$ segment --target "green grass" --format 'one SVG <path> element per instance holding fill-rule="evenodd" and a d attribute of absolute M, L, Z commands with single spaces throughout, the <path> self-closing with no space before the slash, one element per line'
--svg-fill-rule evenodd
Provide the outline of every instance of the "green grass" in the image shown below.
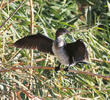
<path fill-rule="evenodd" d="M 48 66 L 53 67 L 57 66 L 57 59 L 51 55 L 42 53 L 36 50 L 33 51 L 33 61 L 31 61 L 32 56 L 29 50 L 23 49 L 22 50 L 11 46 L 15 41 L 23 37 L 31 34 L 30 24 L 31 24 L 30 6 L 29 1 L 25 0 L 25 2 L 22 6 L 0 29 L 0 99 L 6 99 L 4 98 L 13 99 L 17 99 L 28 100 L 37 97 L 44 100 L 77 100 L 81 99 L 88 100 L 88 99 L 93 100 L 110 100 L 110 77 L 108 80 L 89 75 L 72 73 L 61 71 L 57 74 L 54 70 L 38 69 L 22 69 L 23 67 L 28 66 L 33 62 L 33 66 L 41 66 L 46 67 Z M 62 1 L 56 0 L 33 0 L 34 12 L 34 25 L 35 25 L 33 35 L 39 32 L 53 39 L 55 38 L 55 33 L 58 28 L 66 28 L 70 31 L 71 35 L 69 38 L 65 38 L 67 42 L 72 42 L 78 39 L 83 39 L 88 49 L 89 55 L 89 65 L 85 65 L 82 67 L 78 66 L 74 66 L 70 68 L 74 70 L 90 72 L 96 74 L 107 76 L 110 76 L 110 19 L 110 3 L 105 0 L 100 0 L 98 5 L 93 2 L 92 6 L 88 8 L 88 14 L 82 14 L 84 9 L 85 11 L 90 4 L 86 4 L 87 7 L 82 9 L 78 9 L 78 3 L 75 2 L 75 0 L 60 0 Z M 9 3 L 9 0 L 2 0 L 0 2 L 5 1 L 2 3 L 8 3 L 4 7 L 0 9 L 0 25 L 10 16 L 12 12 L 14 12 L 17 7 L 21 4 L 22 0 L 17 0 L 14 2 Z M 13 68 L 13 67 L 17 67 L 22 68 L 17 70 L 9 70 Z M 95 62 L 94 59 L 98 59 Z M 41 60 L 39 62 L 36 60 Z M 5 72 L 6 68 L 8 70 Z"/>

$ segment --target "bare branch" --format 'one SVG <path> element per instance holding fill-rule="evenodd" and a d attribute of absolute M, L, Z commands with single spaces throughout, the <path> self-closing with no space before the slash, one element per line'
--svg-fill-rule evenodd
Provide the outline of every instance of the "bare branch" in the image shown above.
<path fill-rule="evenodd" d="M 100 59 L 92 58 L 91 59 L 91 60 L 96 62 L 103 63 L 105 62 L 106 63 L 110 64 L 110 61 L 105 61 Z"/>
<path fill-rule="evenodd" d="M 34 13 L 33 4 L 33 0 L 29 0 L 30 2 L 30 11 L 31 19 L 30 17 L 31 25 L 30 23 L 31 31 L 31 36 L 33 34 L 34 30 Z M 31 66 L 33 66 L 33 51 L 32 49 L 30 53 L 31 61 L 30 59 L 31 63 Z"/>
<path fill-rule="evenodd" d="M 8 3 L 3 3 L 4 0 L 2 0 L 0 7 L 0 9 L 3 9 L 7 4 Z M 8 2 L 9 4 L 13 2 L 17 1 L 19 0 L 9 0 Z"/>
<path fill-rule="evenodd" d="M 54 67 L 49 67 L 35 66 L 36 67 L 32 66 L 34 67 L 28 66 L 24 66 L 26 67 L 12 67 L 9 69 L 4 69 L 0 70 L 0 72 L 6 72 L 13 71 L 18 69 L 21 70 L 26 69 L 24 70 L 29 69 L 41 69 L 54 70 L 56 68 Z M 110 80 L 110 76 L 106 76 L 98 74 L 95 74 L 90 72 L 82 71 L 74 70 L 72 69 L 71 71 L 71 69 L 67 72 L 72 72 L 78 74 L 82 74 L 94 77 L 102 78 L 104 80 Z M 61 68 L 60 71 L 63 71 L 64 69 L 65 68 Z"/>

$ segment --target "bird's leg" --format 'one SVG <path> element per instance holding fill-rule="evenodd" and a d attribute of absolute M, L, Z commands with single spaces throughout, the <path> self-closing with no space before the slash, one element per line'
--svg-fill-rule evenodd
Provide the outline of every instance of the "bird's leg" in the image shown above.
<path fill-rule="evenodd" d="M 60 67 L 61 63 L 60 62 L 56 68 L 55 66 L 55 70 L 57 73 L 60 69 Z"/>
<path fill-rule="evenodd" d="M 68 72 L 69 71 L 69 67 L 67 67 L 63 69 L 65 70 L 63 71 Z"/>
<path fill-rule="evenodd" d="M 72 64 L 69 64 L 65 69 L 64 67 L 64 71 L 67 72 L 69 71 L 69 66 Z"/>
<path fill-rule="evenodd" d="M 69 66 L 70 66 L 72 62 L 74 62 L 72 57 L 70 56 L 68 60 L 69 61 L 69 65 L 65 68 L 64 67 L 64 71 L 68 72 L 69 70 Z"/>
<path fill-rule="evenodd" d="M 81 62 L 77 62 L 76 65 L 76 66 L 80 66 L 82 69 L 85 64 L 88 65 L 90 64 L 88 62 L 80 61 Z"/>
<path fill-rule="evenodd" d="M 83 65 L 85 64 L 88 65 L 90 64 L 88 62 L 80 61 L 81 62 L 77 62 L 76 65 L 84 64 Z"/>
<path fill-rule="evenodd" d="M 89 63 L 85 61 L 79 61 L 81 62 L 77 62 L 83 64 L 87 64 L 88 66 Z M 78 63 L 76 63 L 76 64 L 77 64 Z"/>

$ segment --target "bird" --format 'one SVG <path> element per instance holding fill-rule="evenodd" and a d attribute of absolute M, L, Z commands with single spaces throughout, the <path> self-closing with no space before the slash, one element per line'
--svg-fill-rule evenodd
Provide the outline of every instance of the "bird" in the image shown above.
<path fill-rule="evenodd" d="M 68 67 L 64 68 L 65 71 L 69 71 L 68 70 L 69 66 L 70 66 L 77 65 L 75 64 L 82 63 L 87 63 L 88 57 L 88 53 L 87 48 L 85 44 L 82 39 L 79 39 L 74 42 L 70 43 L 66 43 L 62 38 L 63 35 L 65 34 L 69 34 L 69 31 L 67 29 L 63 28 L 58 28 L 55 34 L 55 40 L 51 39 L 44 35 L 40 33 L 35 34 L 33 35 L 29 35 L 22 38 L 18 40 L 14 43 L 14 46 L 18 48 L 32 49 L 36 49 L 41 52 L 48 53 L 52 55 L 56 56 L 56 59 L 57 57 L 59 63 L 57 67 L 55 67 L 55 70 L 56 72 L 60 70 L 60 66 L 63 65 L 64 65 L 68 66 Z"/>

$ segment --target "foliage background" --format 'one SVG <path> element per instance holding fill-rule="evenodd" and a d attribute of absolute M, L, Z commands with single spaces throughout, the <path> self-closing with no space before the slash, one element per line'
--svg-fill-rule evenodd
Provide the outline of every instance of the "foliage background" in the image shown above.
<path fill-rule="evenodd" d="M 1 100 L 9 100 L 7 99 L 14 100 L 18 99 L 21 100 L 27 100 L 32 99 L 38 100 L 38 98 L 42 100 L 94 100 L 106 100 L 110 99 L 110 40 L 110 2 L 106 0 L 47 0 L 32 0 L 24 0 L 24 2 L 16 13 L 12 15 L 18 7 L 23 1 L 21 0 L 1 0 L 0 3 L 0 96 Z M 66 42 L 72 42 L 80 38 L 84 41 L 88 49 L 89 53 L 89 65 L 85 65 L 75 66 L 71 67 L 70 69 L 76 70 L 84 72 L 84 71 L 109 77 L 106 79 L 102 77 L 99 78 L 95 76 L 91 76 L 79 73 L 79 74 L 68 72 L 61 71 L 57 73 L 53 70 L 48 70 L 48 66 L 49 67 L 54 67 L 58 64 L 56 58 L 48 54 L 44 54 L 36 50 L 30 51 L 25 49 L 21 50 L 14 47 L 12 45 L 15 41 L 21 38 L 30 34 L 35 34 L 39 32 L 53 39 L 54 39 L 55 35 L 55 31 L 61 27 L 67 28 L 71 33 L 70 37 L 66 38 Z M 47 68 L 47 69 L 35 69 L 31 66 L 41 66 Z M 25 66 L 29 68 L 25 70 Z M 18 69 L 13 69 L 17 67 Z"/>

